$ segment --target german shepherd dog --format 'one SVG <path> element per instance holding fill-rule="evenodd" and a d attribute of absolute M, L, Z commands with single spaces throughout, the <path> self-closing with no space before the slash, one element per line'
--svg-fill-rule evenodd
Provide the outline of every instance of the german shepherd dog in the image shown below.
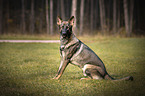
<path fill-rule="evenodd" d="M 68 21 L 64 21 L 59 17 L 56 19 L 58 20 L 57 23 L 59 27 L 60 35 L 60 42 L 61 44 L 60 49 L 61 61 L 59 69 L 57 75 L 52 79 L 59 79 L 63 73 L 65 69 L 69 63 L 76 65 L 82 69 L 83 71 L 84 76 L 88 76 L 90 78 L 81 78 L 81 80 L 84 79 L 101 79 L 118 80 L 133 80 L 133 78 L 134 77 L 130 76 L 120 79 L 115 79 L 108 74 L 104 65 L 102 61 L 88 46 L 83 43 L 78 39 L 75 36 L 72 31 L 72 29 L 74 22 L 74 16 L 72 16 Z"/>

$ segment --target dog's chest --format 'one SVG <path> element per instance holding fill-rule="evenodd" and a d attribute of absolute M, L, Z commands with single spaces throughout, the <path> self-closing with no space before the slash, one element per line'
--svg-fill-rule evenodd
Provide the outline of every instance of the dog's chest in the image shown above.
<path fill-rule="evenodd" d="M 65 47 L 67 46 L 61 45 L 60 48 L 60 52 L 62 57 L 67 57 L 67 56 L 69 52 L 69 48 Z"/>
<path fill-rule="evenodd" d="M 60 55 L 63 57 L 65 57 L 65 49 L 64 51 L 65 46 L 63 45 L 61 45 L 60 48 Z"/>
<path fill-rule="evenodd" d="M 75 42 L 77 43 L 70 44 L 70 43 L 65 46 L 61 45 L 60 48 L 61 54 L 64 58 L 65 56 L 65 59 L 69 59 L 70 60 L 75 53 L 76 53 L 80 46 L 80 42 Z"/>

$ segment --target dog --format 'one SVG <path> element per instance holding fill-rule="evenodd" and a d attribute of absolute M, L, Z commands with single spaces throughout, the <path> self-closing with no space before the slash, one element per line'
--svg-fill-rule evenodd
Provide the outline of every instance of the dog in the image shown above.
<path fill-rule="evenodd" d="M 58 15 L 57 22 L 58 27 L 59 25 L 60 37 L 60 49 L 61 61 L 60 66 L 56 75 L 53 79 L 59 79 L 62 75 L 65 69 L 69 63 L 76 65 L 82 69 L 83 70 L 83 74 L 84 76 L 88 76 L 90 78 L 81 78 L 81 80 L 84 79 L 100 79 L 117 80 L 133 80 L 133 78 L 134 77 L 130 76 L 120 79 L 115 79 L 108 74 L 106 70 L 105 66 L 101 59 L 96 55 L 94 51 L 93 51 L 86 45 L 78 39 L 76 37 L 73 33 L 72 30 L 74 22 L 74 16 L 73 16 L 67 21 L 63 21 Z"/>

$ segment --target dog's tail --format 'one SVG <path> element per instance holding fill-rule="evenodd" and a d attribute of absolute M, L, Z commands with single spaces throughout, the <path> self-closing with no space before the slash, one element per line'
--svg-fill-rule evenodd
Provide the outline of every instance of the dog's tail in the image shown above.
<path fill-rule="evenodd" d="M 128 76 L 120 79 L 115 79 L 108 74 L 107 75 L 106 74 L 104 78 L 108 80 L 119 81 L 125 80 L 126 81 L 133 81 L 133 77 L 132 76 Z"/>

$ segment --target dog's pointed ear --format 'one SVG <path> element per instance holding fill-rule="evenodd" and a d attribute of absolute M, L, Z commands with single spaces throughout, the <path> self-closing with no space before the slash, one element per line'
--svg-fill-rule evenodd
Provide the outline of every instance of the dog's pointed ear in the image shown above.
<path fill-rule="evenodd" d="M 70 24 L 71 25 L 73 26 L 74 22 L 74 16 L 72 16 L 68 21 Z"/>
<path fill-rule="evenodd" d="M 63 21 L 61 17 L 59 15 L 57 18 L 57 24 L 60 25 Z"/>

